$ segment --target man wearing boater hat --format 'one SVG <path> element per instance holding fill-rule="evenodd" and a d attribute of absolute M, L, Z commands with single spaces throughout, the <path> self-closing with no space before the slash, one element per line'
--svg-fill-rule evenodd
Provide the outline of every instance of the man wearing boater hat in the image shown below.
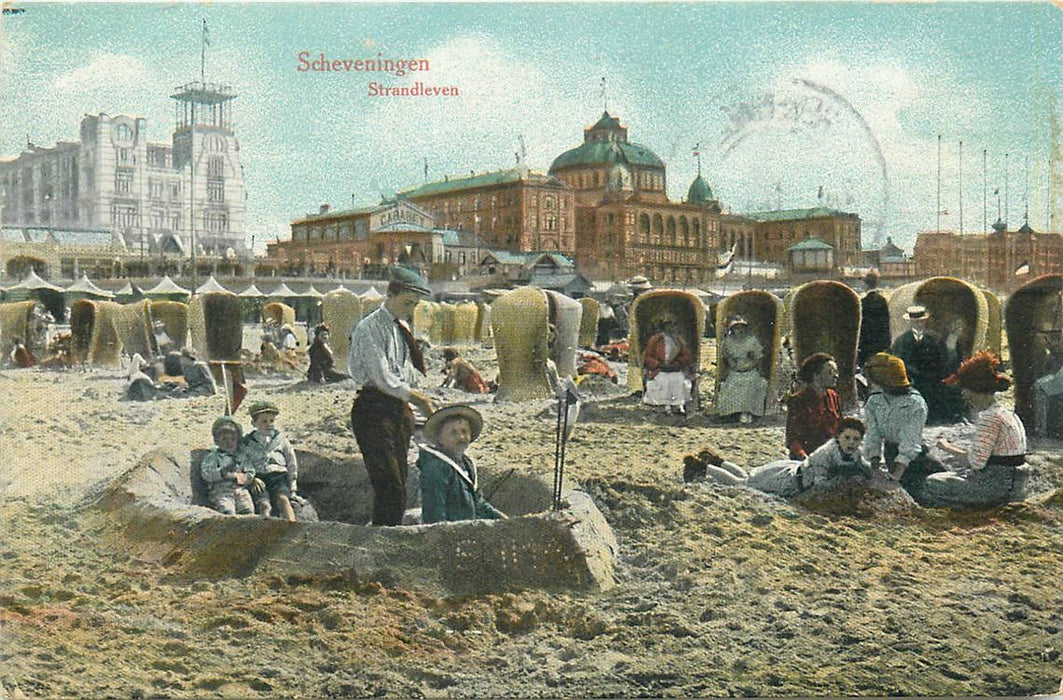
<path fill-rule="evenodd" d="M 436 411 L 431 398 L 418 390 L 415 371 L 426 374 L 424 357 L 409 328 L 414 308 L 423 299 L 432 294 L 427 282 L 420 274 L 406 267 L 395 265 L 390 268 L 391 277 L 385 302 L 359 322 L 351 331 L 348 362 L 350 376 L 359 388 L 351 410 L 351 425 L 374 490 L 373 525 L 401 525 L 406 503 L 407 456 L 415 420 L 409 404 L 416 406 L 427 416 Z"/>
<path fill-rule="evenodd" d="M 948 360 L 945 344 L 926 328 L 931 316 L 925 306 L 914 305 L 907 308 L 904 317 L 909 323 L 909 329 L 895 339 L 890 353 L 903 360 L 910 381 L 923 397 L 927 405 L 927 425 L 933 425 L 953 422 L 956 418 L 948 390 L 941 382 L 952 370 L 947 366 Z"/>

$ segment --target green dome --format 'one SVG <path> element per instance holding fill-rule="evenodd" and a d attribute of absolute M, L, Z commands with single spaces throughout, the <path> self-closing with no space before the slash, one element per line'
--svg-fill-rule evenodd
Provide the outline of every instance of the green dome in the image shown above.
<path fill-rule="evenodd" d="M 689 187 L 687 195 L 687 203 L 694 204 L 701 204 L 714 200 L 712 191 L 709 185 L 699 174 Z"/>
<path fill-rule="evenodd" d="M 584 165 L 620 163 L 626 163 L 634 165 L 664 168 L 664 163 L 658 156 L 649 149 L 641 145 L 628 142 L 604 141 L 587 141 L 577 148 L 567 151 L 554 160 L 549 170 L 550 174 L 561 168 Z"/>

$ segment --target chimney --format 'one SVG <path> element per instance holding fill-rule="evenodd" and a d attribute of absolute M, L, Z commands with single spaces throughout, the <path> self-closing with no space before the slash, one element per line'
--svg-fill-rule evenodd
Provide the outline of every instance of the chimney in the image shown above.
<path fill-rule="evenodd" d="M 326 203 L 325 204 L 321 204 L 319 210 L 319 214 L 327 214 L 330 209 L 330 205 Z"/>

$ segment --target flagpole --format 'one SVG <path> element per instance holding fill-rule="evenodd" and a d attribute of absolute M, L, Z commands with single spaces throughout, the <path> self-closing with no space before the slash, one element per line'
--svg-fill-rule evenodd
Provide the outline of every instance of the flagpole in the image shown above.
<path fill-rule="evenodd" d="M 1005 185 L 1004 208 L 1004 217 L 1003 222 L 1005 225 L 1005 231 L 1007 231 L 1007 227 L 1009 220 L 1009 161 L 1010 153 L 1005 153 Z"/>
<path fill-rule="evenodd" d="M 941 141 L 942 137 L 939 133 L 938 137 L 937 154 L 937 195 L 936 218 L 936 231 L 941 232 Z"/>
<path fill-rule="evenodd" d="M 962 236 L 964 231 L 963 208 L 963 143 L 961 139 L 959 143 L 959 225 L 960 233 Z"/>
<path fill-rule="evenodd" d="M 988 232 L 987 219 L 987 150 L 983 148 L 983 232 Z"/>

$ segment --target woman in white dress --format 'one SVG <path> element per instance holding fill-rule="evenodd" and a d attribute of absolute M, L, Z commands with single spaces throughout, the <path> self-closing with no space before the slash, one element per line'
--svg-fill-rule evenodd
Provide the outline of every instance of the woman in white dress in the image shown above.
<path fill-rule="evenodd" d="M 727 330 L 721 342 L 719 353 L 721 360 L 719 366 L 724 378 L 720 383 L 716 404 L 716 413 L 721 416 L 739 415 L 740 422 L 749 423 L 757 416 L 764 415 L 768 381 L 760 374 L 760 367 L 764 354 L 763 347 L 755 335 L 750 331 L 748 322 L 741 316 L 735 315 L 726 319 Z"/>

